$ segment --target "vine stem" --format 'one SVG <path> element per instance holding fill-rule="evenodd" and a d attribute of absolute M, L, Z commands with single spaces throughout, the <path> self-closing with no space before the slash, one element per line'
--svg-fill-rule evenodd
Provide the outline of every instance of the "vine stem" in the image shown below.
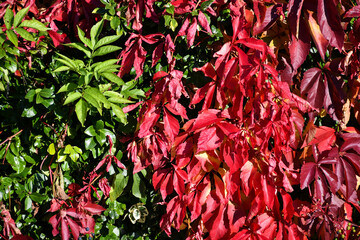
<path fill-rule="evenodd" d="M 19 134 L 24 130 L 22 129 L 13 135 L 9 137 L 1 143 L 0 142 L 0 146 L 7 142 L 7 141 L 11 141 L 12 139 L 13 138 Z"/>
<path fill-rule="evenodd" d="M 2 164 L 4 164 L 7 153 L 12 139 L 13 138 L 15 137 L 23 131 L 23 129 L 22 129 L 13 135 L 4 140 L 1 144 L 0 142 L 0 146 L 1 146 L 7 142 L 8 142 L 5 153 L 4 158 Z"/>

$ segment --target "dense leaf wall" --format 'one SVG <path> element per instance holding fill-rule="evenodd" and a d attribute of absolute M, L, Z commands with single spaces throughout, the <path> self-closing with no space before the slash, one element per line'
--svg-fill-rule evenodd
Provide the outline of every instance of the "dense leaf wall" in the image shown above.
<path fill-rule="evenodd" d="M 43 1 L 8 1 L 0 4 L 1 29 L 0 34 L 0 145 L 1 166 L 0 201 L 3 238 L 22 239 L 83 239 L 265 239 L 358 239 L 359 230 L 360 124 L 359 81 L 360 6 L 358 1 L 341 0 L 242 0 L 158 1 L 154 0 L 104 1 L 91 0 Z"/>

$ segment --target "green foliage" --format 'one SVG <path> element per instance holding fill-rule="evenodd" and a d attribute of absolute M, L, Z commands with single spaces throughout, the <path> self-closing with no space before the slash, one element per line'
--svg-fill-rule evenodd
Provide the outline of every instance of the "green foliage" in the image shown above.
<path fill-rule="evenodd" d="M 107 136 L 111 138 L 114 145 L 110 153 L 125 164 L 130 165 L 124 154 L 127 144 L 119 141 L 119 135 L 132 134 L 136 127 L 135 116 L 127 116 L 122 108 L 142 100 L 145 96 L 146 89 L 142 89 L 138 81 L 124 80 L 117 76 L 119 69 L 117 56 L 121 49 L 121 34 L 114 34 L 111 29 L 116 25 L 116 20 L 107 21 L 105 17 L 91 28 L 89 37 L 78 27 L 79 42 L 64 44 L 64 51 L 50 48 L 47 24 L 28 17 L 29 6 L 14 14 L 9 7 L 3 18 L 5 26 L 0 29 L 0 169 L 0 205 L 8 209 L 18 228 L 25 234 L 29 234 L 34 239 L 61 239 L 60 235 L 54 237 L 50 230 L 49 219 L 56 213 L 48 212 L 52 199 L 59 198 L 62 190 L 66 196 L 70 194 L 69 187 L 71 183 L 84 184 L 84 180 L 107 154 L 111 145 Z M 151 188 L 151 176 L 144 170 L 141 174 L 132 175 L 131 165 L 127 170 L 123 170 L 112 164 L 108 172 L 102 171 L 100 175 L 108 180 L 111 189 L 107 200 L 99 187 L 100 178 L 93 180 L 94 188 L 98 189 L 100 199 L 93 191 L 92 196 L 98 204 L 108 209 L 96 218 L 95 235 L 86 234 L 95 239 L 154 239 L 161 232 L 158 225 L 161 212 L 156 204 L 160 195 Z M 3 222 L 0 220 L 0 232 L 3 233 Z"/>

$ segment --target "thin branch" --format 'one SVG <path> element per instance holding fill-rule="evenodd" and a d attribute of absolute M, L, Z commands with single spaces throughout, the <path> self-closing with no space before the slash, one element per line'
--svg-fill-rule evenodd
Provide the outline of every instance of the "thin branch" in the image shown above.
<path fill-rule="evenodd" d="M 0 142 L 0 146 L 7 142 L 8 141 L 12 141 L 10 140 L 19 134 L 24 130 L 22 129 L 13 135 L 9 137 L 1 143 Z"/>

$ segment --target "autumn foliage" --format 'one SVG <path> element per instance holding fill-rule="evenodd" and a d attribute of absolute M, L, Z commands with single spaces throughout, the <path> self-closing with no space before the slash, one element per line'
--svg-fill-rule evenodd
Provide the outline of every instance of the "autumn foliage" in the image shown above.
<path fill-rule="evenodd" d="M 94 171 L 87 171 L 82 182 L 73 182 L 65 187 L 54 180 L 63 174 L 60 167 L 49 164 L 51 183 L 54 189 L 49 212 L 54 213 L 49 220 L 54 236 L 61 235 L 62 239 L 95 233 L 95 220 L 107 207 L 101 199 L 107 199 L 119 187 L 109 168 L 121 170 L 127 168 L 135 175 L 145 170 L 150 174 L 149 183 L 161 196 L 159 203 L 166 211 L 158 220 L 161 228 L 169 237 L 176 235 L 189 239 L 358 239 L 360 234 L 359 222 L 360 218 L 360 82 L 359 78 L 360 62 L 360 2 L 348 0 L 228 0 L 184 0 L 164 1 L 148 0 L 110 1 L 118 12 L 112 13 L 108 2 L 68 0 L 54 2 L 44 9 L 35 1 L 8 1 L 0 5 L 0 18 L 10 6 L 13 12 L 29 6 L 29 13 L 49 28 L 46 36 L 51 42 L 54 51 L 61 51 L 71 43 L 82 41 L 84 47 L 74 47 L 87 54 L 87 49 L 86 36 L 97 37 L 93 26 L 104 24 L 112 38 L 112 45 L 122 47 L 116 56 L 118 67 L 113 68 L 111 74 L 102 76 L 119 85 L 132 80 L 146 93 L 138 98 L 121 93 L 124 100 L 116 102 L 101 98 L 96 105 L 84 91 L 74 109 L 83 129 L 88 110 L 97 109 L 102 118 L 101 106 L 110 109 L 126 128 L 133 124 L 133 133 L 121 129 L 116 132 L 117 146 L 127 152 L 122 159 L 118 159 L 113 150 L 113 136 L 103 134 L 103 143 L 109 144 L 100 160 L 90 163 Z M 4 224 L 3 234 L 7 236 L 21 233 L 4 204 L 0 207 Z M 25 40 L 20 50 L 30 56 L 31 45 Z M 66 133 L 57 142 L 56 152 L 63 148 L 59 142 L 65 139 Z M 136 118 L 135 123 L 128 123 L 121 117 Z M 85 115 L 78 106 L 87 103 Z M 88 137 L 98 138 L 96 134 L 89 131 Z M 69 94 L 64 104 L 70 103 Z M 83 153 L 72 148 L 78 155 Z M 116 89 L 109 85 L 108 91 Z M 102 54 L 114 53 L 117 49 Z"/>

